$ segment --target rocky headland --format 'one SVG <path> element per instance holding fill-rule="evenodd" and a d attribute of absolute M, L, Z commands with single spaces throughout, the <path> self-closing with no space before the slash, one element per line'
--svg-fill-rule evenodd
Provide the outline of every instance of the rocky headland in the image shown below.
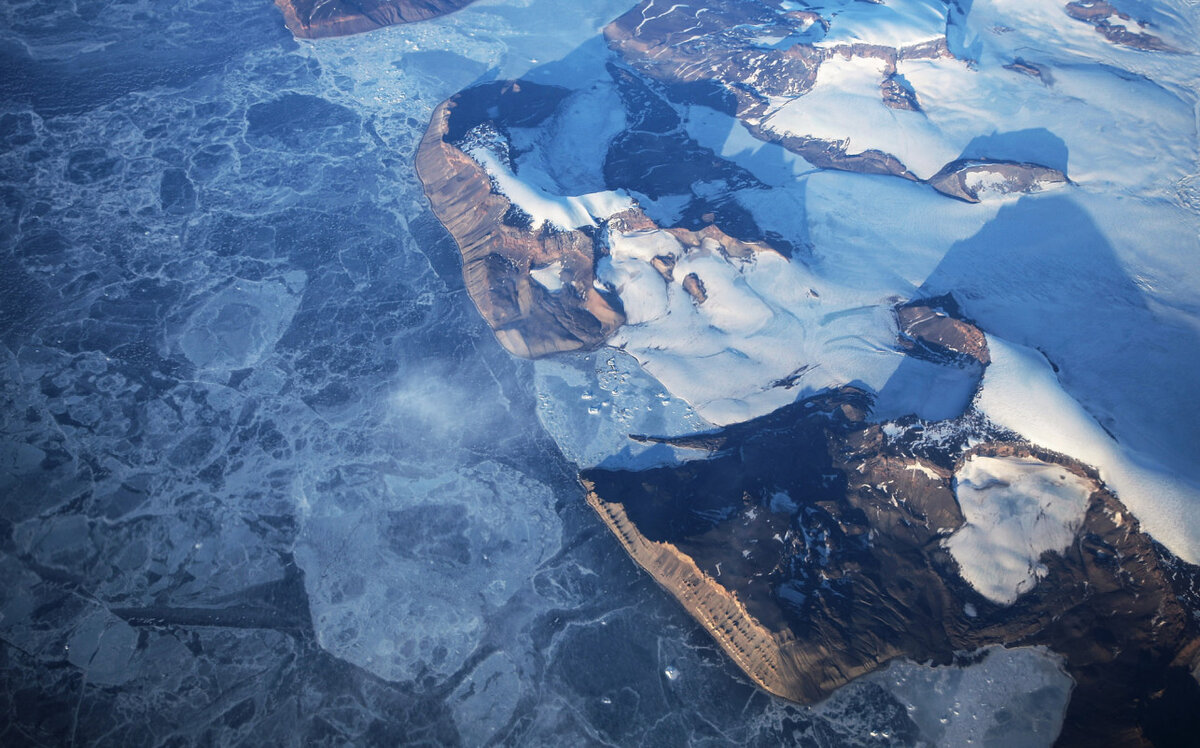
<path fill-rule="evenodd" d="M 1188 705 L 1200 697 L 1200 687 L 1190 673 L 1200 664 L 1200 633 L 1195 616 L 1197 569 L 1179 562 L 1139 529 L 1136 521 L 1087 465 L 1013 439 L 970 412 L 950 428 L 931 429 L 927 424 L 877 425 L 863 419 L 870 403 L 864 394 L 847 387 L 709 435 L 661 441 L 710 452 L 709 459 L 645 471 L 588 470 L 581 475 L 590 503 L 629 554 L 700 622 L 734 661 L 762 688 L 789 699 L 810 703 L 897 657 L 948 664 L 989 645 L 1043 645 L 1061 654 L 1076 685 L 1059 742 L 1063 745 L 1140 745 L 1174 741 L 1200 726 Z M 1087 486 L 1086 508 L 1065 551 L 1042 553 L 1036 584 L 1009 606 L 987 599 L 964 580 L 947 542 L 966 522 L 955 496 L 957 475 L 968 461 L 984 457 L 1054 466 Z"/>
<path fill-rule="evenodd" d="M 1150 538 L 1093 468 L 995 426 L 973 407 L 951 421 L 870 421 L 873 395 L 850 385 L 819 393 L 754 419 L 701 435 L 631 435 L 634 440 L 705 452 L 704 460 L 642 470 L 590 468 L 579 475 L 590 504 L 627 553 L 688 611 L 756 685 L 783 698 L 811 704 L 895 659 L 961 665 L 990 646 L 1043 646 L 1060 655 L 1076 684 L 1059 741 L 1066 745 L 1169 743 L 1200 728 L 1200 717 L 1187 707 L 1200 699 L 1199 573 Z M 653 219 L 630 195 L 679 195 L 706 178 L 729 189 L 761 188 L 755 177 L 687 137 L 679 108 L 699 102 L 735 117 L 757 138 L 778 143 L 818 167 L 899 176 L 968 203 L 1068 184 L 1064 171 L 1032 162 L 974 158 L 953 160 L 923 180 L 892 153 L 849 150 L 844 142 L 780 133 L 762 126 L 773 97 L 806 95 L 824 61 L 860 57 L 881 62 L 880 104 L 920 114 L 922 97 L 896 71 L 897 60 L 948 57 L 944 36 L 901 47 L 854 43 L 822 46 L 802 41 L 778 49 L 759 46 L 752 39 L 828 28 L 827 19 L 767 2 L 714 2 L 703 14 L 680 4 L 654 16 L 644 3 L 605 28 L 606 39 L 625 64 L 608 68 L 626 111 L 626 128 L 613 137 L 602 172 L 609 193 L 570 197 L 554 194 L 521 172 L 532 132 L 547 127 L 572 92 L 524 81 L 483 84 L 464 91 L 437 107 L 416 155 L 417 170 L 432 208 L 461 251 L 466 290 L 502 345 L 514 355 L 532 358 L 602 346 L 632 319 L 613 285 L 603 279 L 619 241 L 669 242 L 643 259 L 668 288 L 677 284 L 696 308 L 723 303 L 684 259 L 691 253 L 747 263 L 763 252 L 788 258 L 791 247 L 761 233 L 750 218 L 730 211 L 720 198 L 696 196 L 674 222 Z M 1066 542 L 1033 550 L 1009 598 L 996 597 L 997 580 L 980 577 L 992 559 L 971 557 L 962 539 L 975 524 L 959 495 L 981 464 L 1082 490 L 1079 512 L 1056 529 Z M 978 381 L 992 361 L 986 337 L 949 295 L 894 302 L 895 350 L 924 361 L 971 370 Z M 1038 67 L 1015 60 L 1010 69 L 1050 82 Z"/>
<path fill-rule="evenodd" d="M 416 155 L 416 169 L 435 213 L 456 241 L 462 255 L 464 281 L 473 301 L 504 347 L 516 356 L 533 358 L 561 351 L 595 348 L 625 321 L 619 303 L 596 288 L 594 274 L 597 231 L 564 227 L 533 230 L 528 217 L 496 190 L 486 170 L 459 147 L 473 130 L 486 122 L 503 122 L 510 126 L 532 126 L 547 118 L 566 93 L 563 89 L 527 83 L 504 83 L 471 88 L 437 107 Z M 562 286 L 553 290 L 534 278 L 535 270 L 553 267 Z"/>

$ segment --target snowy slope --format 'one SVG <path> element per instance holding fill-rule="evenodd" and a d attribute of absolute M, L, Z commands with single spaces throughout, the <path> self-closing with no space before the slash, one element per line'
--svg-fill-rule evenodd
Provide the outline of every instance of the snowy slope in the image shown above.
<path fill-rule="evenodd" d="M 628 321 L 609 342 L 632 354 L 673 393 L 692 404 L 700 415 L 717 425 L 748 420 L 820 390 L 854 382 L 882 392 L 877 411 L 891 416 L 912 413 L 935 419 L 955 416 L 966 404 L 972 385 L 959 371 L 908 358 L 895 347 L 897 333 L 891 308 L 898 295 L 914 288 L 884 268 L 876 275 L 832 279 L 772 252 L 761 252 L 746 260 L 725 257 L 714 242 L 689 250 L 665 230 L 614 235 L 611 256 L 598 263 L 597 277 L 618 290 Z M 649 263 L 657 255 L 674 257 L 673 279 L 666 281 Z M 699 304 L 682 285 L 693 273 L 703 285 L 707 298 Z"/>
<path fill-rule="evenodd" d="M 911 46 L 937 39 L 945 34 L 947 6 L 939 0 L 885 0 L 879 3 L 868 3 L 855 0 L 814 0 L 810 2 L 784 2 L 783 7 L 790 9 L 815 11 L 829 21 L 829 29 L 818 46 L 835 46 L 849 44 L 867 44 L 897 48 Z"/>
<path fill-rule="evenodd" d="M 623 192 L 604 191 L 577 196 L 557 195 L 537 182 L 549 182 L 549 178 L 543 175 L 541 180 L 531 178 L 530 169 L 519 177 L 490 150 L 484 147 L 473 147 L 466 152 L 485 168 L 499 192 L 532 217 L 534 231 L 539 230 L 546 223 L 564 230 L 593 225 L 633 206 L 633 200 Z"/>
<path fill-rule="evenodd" d="M 1101 477 L 1140 520 L 1143 529 L 1191 564 L 1200 561 L 1200 485 L 1189 474 L 1181 474 L 1154 460 L 1153 456 L 1132 451 L 1112 438 L 1080 404 L 1064 392 L 1050 366 L 1040 354 L 989 336 L 992 363 L 985 375 L 977 407 L 997 424 L 1009 428 L 1034 443 L 1076 458 L 1099 469 Z"/>
<path fill-rule="evenodd" d="M 1028 0 L 1011 3 L 975 2 L 966 18 L 956 17 L 947 35 L 956 56 L 897 60 L 895 73 L 914 91 L 922 111 L 895 110 L 884 105 L 879 89 L 887 71 L 880 59 L 834 55 L 821 64 L 813 90 L 799 97 L 772 97 L 763 125 L 769 131 L 845 143 L 849 154 L 875 149 L 896 155 L 916 176 L 927 178 L 956 157 L 984 157 L 1033 162 L 1061 169 L 1082 185 L 1156 195 L 1196 171 L 1196 148 L 1179 148 L 1181 134 L 1196 135 L 1195 91 L 1200 83 L 1200 67 L 1195 54 L 1181 55 L 1135 50 L 1109 42 L 1089 25 L 1068 17 L 1060 4 Z M 877 42 L 896 49 L 925 33 L 891 35 L 875 33 L 891 24 L 894 4 L 850 3 L 834 17 L 825 45 L 837 36 L 881 39 Z M 1195 52 L 1199 23 L 1194 12 L 1165 9 L 1161 13 L 1170 43 Z M 935 36 L 947 33 L 944 21 Z"/>
<path fill-rule="evenodd" d="M 848 59 L 835 55 L 820 66 L 815 84 L 810 92 L 796 98 L 772 97 L 772 113 L 765 120 L 764 127 L 776 133 L 808 136 L 835 142 L 846 142 L 847 153 L 858 153 L 871 149 L 880 150 L 896 156 L 913 172 L 924 179 L 931 176 L 962 151 L 920 112 L 894 109 L 884 106 L 879 87 L 885 75 L 885 62 L 875 58 L 855 57 Z"/>

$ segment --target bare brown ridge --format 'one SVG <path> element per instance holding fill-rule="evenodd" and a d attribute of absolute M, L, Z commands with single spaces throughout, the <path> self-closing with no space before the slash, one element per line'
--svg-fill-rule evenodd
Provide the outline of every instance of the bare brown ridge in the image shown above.
<path fill-rule="evenodd" d="M 490 326 L 501 344 L 515 356 L 534 358 L 562 351 L 593 348 L 603 343 L 624 321 L 623 312 L 595 288 L 593 271 L 595 240 L 582 230 L 532 230 L 506 219 L 512 206 L 508 199 L 494 190 L 486 170 L 447 139 L 453 117 L 460 106 L 486 110 L 491 102 L 502 100 L 534 111 L 556 102 L 561 90 L 527 83 L 508 83 L 468 90 L 437 107 L 416 155 L 417 172 L 436 216 L 452 236 L 462 254 L 464 284 L 481 315 Z M 563 287 L 555 292 L 533 279 L 533 270 L 555 268 Z"/>

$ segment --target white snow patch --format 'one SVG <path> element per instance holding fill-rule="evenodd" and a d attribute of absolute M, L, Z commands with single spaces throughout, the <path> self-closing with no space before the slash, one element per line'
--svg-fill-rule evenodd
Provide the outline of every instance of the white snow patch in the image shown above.
<path fill-rule="evenodd" d="M 564 286 L 561 276 L 563 265 L 561 261 L 556 261 L 544 267 L 531 270 L 530 275 L 535 281 L 552 293 L 560 291 Z"/>
<path fill-rule="evenodd" d="M 715 424 L 728 424 L 759 416 L 795 400 L 798 395 L 860 379 L 883 386 L 903 358 L 891 346 L 896 334 L 890 311 L 884 304 L 861 306 L 850 304 L 834 287 L 813 296 L 809 289 L 820 282 L 803 267 L 769 251 L 744 261 L 726 258 L 714 241 L 688 251 L 668 232 L 655 230 L 612 235 L 611 255 L 598 262 L 597 277 L 615 287 L 625 307 L 628 322 L 609 342 L 632 354 L 673 393 L 691 403 L 702 416 Z M 694 272 L 704 284 L 708 300 L 698 305 L 682 286 L 682 280 Z M 672 282 L 667 282 L 648 264 L 651 258 L 664 255 L 676 258 Z M 794 389 L 773 385 L 808 364 L 817 364 Z"/>
<path fill-rule="evenodd" d="M 919 472 L 932 480 L 941 480 L 941 476 L 934 470 L 927 465 L 920 461 L 906 466 L 906 470 L 910 471 Z"/>
<path fill-rule="evenodd" d="M 1023 593 L 1034 587 L 1046 571 L 1039 558 L 1047 551 L 1061 552 L 1070 545 L 1083 519 L 1091 489 L 1090 482 L 1062 467 L 1031 458 L 1001 458 L 974 456 L 966 460 L 955 476 L 955 493 L 967 523 L 944 542 L 959 565 L 961 575 L 981 594 L 997 603 L 1011 604 Z"/>
<path fill-rule="evenodd" d="M 1116 443 L 1083 408 L 1063 390 L 1048 362 L 1037 352 L 988 335 L 988 346 L 993 361 L 986 372 L 976 406 L 995 423 L 1020 434 L 1033 443 L 1071 456 L 1098 469 L 1102 478 L 1141 522 L 1142 528 L 1176 555 L 1190 563 L 1200 563 L 1200 524 L 1194 520 L 1200 513 L 1200 487 L 1141 454 L 1135 454 Z"/>
<path fill-rule="evenodd" d="M 484 167 L 495 182 L 498 189 L 513 203 L 530 215 L 533 220 L 533 230 L 539 230 L 546 222 L 561 229 L 570 229 L 592 225 L 615 214 L 633 208 L 634 202 L 625 191 L 602 191 L 579 196 L 561 196 L 553 193 L 532 179 L 526 180 L 519 177 L 490 150 L 483 147 L 474 147 L 467 150 L 470 156 Z"/>
<path fill-rule="evenodd" d="M 879 392 L 875 415 L 881 419 L 913 414 L 929 419 L 953 418 L 967 405 L 976 381 L 962 370 L 912 359 L 895 349 L 896 331 L 892 307 L 897 299 L 912 294 L 916 284 L 895 265 L 913 262 L 888 256 L 885 245 L 876 245 L 869 254 L 848 249 L 843 255 L 832 253 L 818 265 L 789 260 L 768 250 L 744 260 L 726 257 L 714 240 L 688 250 L 668 231 L 651 230 L 611 235 L 611 254 L 597 263 L 597 279 L 614 287 L 624 306 L 628 321 L 609 342 L 633 355 L 674 394 L 690 403 L 706 420 L 719 425 L 748 420 L 826 388 L 856 383 Z M 681 285 L 692 272 L 702 281 L 708 299 L 698 305 Z M 656 255 L 675 258 L 672 282 L 667 282 L 649 263 Z M 875 266 L 870 260 L 877 252 L 882 262 Z"/>

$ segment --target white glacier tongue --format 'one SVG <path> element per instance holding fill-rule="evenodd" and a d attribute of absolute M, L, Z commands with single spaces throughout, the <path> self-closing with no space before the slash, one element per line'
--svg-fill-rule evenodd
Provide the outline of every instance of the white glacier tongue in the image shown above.
<path fill-rule="evenodd" d="M 1032 458 L 1003 458 L 974 456 L 967 459 L 955 474 L 955 493 L 966 523 L 945 542 L 959 566 L 961 574 L 977 591 L 995 602 L 1008 605 L 1034 586 L 1046 570 L 1040 563 L 1041 554 L 1048 551 L 1062 551 L 1068 547 L 1082 521 L 1092 489 L 1090 482 L 1063 467 Z"/>
<path fill-rule="evenodd" d="M 1200 563 L 1200 524 L 1194 520 L 1200 513 L 1200 487 L 1184 476 L 1156 464 L 1145 455 L 1132 452 L 1113 439 L 1077 401 L 1064 392 L 1048 362 L 1037 352 L 988 335 L 988 344 L 992 362 L 985 374 L 976 407 L 994 422 L 1019 434 L 1034 444 L 1068 455 L 1099 469 L 1101 477 L 1140 521 L 1142 528 L 1179 557 L 1191 563 Z"/>

